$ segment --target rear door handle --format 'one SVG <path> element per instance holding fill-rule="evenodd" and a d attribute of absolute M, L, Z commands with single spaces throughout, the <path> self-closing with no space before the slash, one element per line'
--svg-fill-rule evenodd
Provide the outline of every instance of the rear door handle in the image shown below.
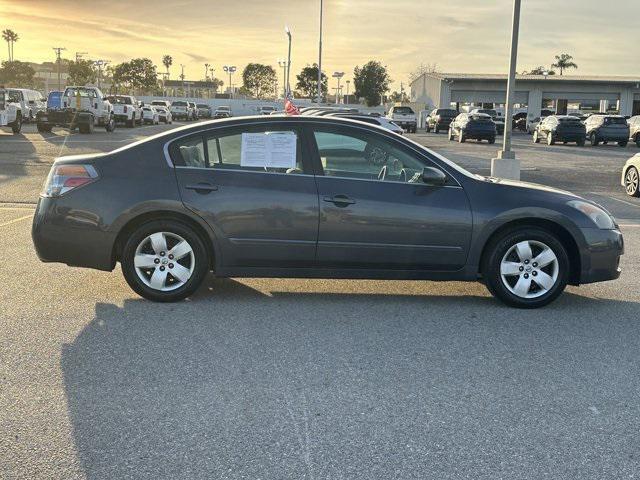
<path fill-rule="evenodd" d="M 212 191 L 216 191 L 218 190 L 218 186 L 207 183 L 197 183 L 199 184 L 194 184 L 186 185 L 185 188 L 190 190 L 194 190 L 199 193 L 208 193 Z"/>
<path fill-rule="evenodd" d="M 349 205 L 354 204 L 357 202 L 345 195 L 336 195 L 332 197 L 324 196 L 323 201 L 331 203 L 333 203 L 337 206 L 343 207 Z"/>

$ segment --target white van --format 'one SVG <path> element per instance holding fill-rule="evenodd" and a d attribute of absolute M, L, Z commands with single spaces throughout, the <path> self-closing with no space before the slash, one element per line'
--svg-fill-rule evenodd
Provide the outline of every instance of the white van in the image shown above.
<path fill-rule="evenodd" d="M 21 107 L 23 118 L 25 122 L 30 122 L 35 120 L 38 112 L 42 111 L 46 111 L 46 100 L 42 94 L 38 91 L 29 89 L 9 88 L 7 90 L 9 94 L 18 99 Z"/>

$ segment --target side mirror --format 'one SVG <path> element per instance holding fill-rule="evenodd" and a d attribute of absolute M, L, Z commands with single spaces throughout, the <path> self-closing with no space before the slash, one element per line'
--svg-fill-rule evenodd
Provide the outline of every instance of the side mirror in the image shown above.
<path fill-rule="evenodd" d="M 421 177 L 423 182 L 428 185 L 435 186 L 445 186 L 447 177 L 444 172 L 436 168 L 432 167 L 424 167 Z"/>

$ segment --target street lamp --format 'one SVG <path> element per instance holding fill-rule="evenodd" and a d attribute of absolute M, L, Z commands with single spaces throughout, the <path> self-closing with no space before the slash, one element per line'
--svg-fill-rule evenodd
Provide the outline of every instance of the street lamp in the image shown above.
<path fill-rule="evenodd" d="M 346 80 L 347 90 L 346 88 L 346 92 L 347 104 L 349 101 L 349 90 L 350 80 Z"/>
<path fill-rule="evenodd" d="M 290 90 L 290 85 L 289 80 L 290 76 L 291 56 L 292 37 L 291 32 L 288 26 L 285 26 L 285 32 L 288 38 L 288 50 L 287 63 L 286 86 L 286 91 L 289 92 Z"/>
<path fill-rule="evenodd" d="M 97 68 L 98 69 L 97 76 L 97 87 L 101 89 L 101 75 L 102 67 L 107 65 L 107 64 L 111 62 L 100 59 L 100 60 L 95 61 L 94 64 Z"/>
<path fill-rule="evenodd" d="M 321 102 L 322 98 L 322 40 L 323 18 L 323 0 L 320 0 L 320 13 L 319 18 L 320 22 L 319 27 L 319 49 L 318 72 L 317 99 L 318 106 Z"/>
<path fill-rule="evenodd" d="M 286 94 L 287 86 L 286 82 L 287 66 L 287 61 L 284 59 L 279 59 L 278 62 L 279 68 L 280 66 L 283 70 L 283 98 L 286 98 Z"/>
<path fill-rule="evenodd" d="M 205 68 L 205 75 L 204 80 L 207 81 L 207 80 L 209 69 L 210 64 L 208 63 L 206 63 L 204 64 Z"/>
<path fill-rule="evenodd" d="M 337 79 L 336 97 L 335 102 L 337 104 L 339 103 L 340 85 L 340 79 L 344 76 L 344 72 L 334 72 L 332 76 L 332 77 Z"/>
<path fill-rule="evenodd" d="M 491 165 L 491 176 L 516 180 L 520 180 L 520 162 L 516 159 L 515 154 L 511 149 L 512 118 L 514 98 L 516 68 L 521 0 L 514 0 L 510 54 L 509 73 L 507 85 L 505 112 L 505 122 L 503 148 L 498 153 L 498 157 L 493 159 Z"/>
<path fill-rule="evenodd" d="M 232 76 L 236 71 L 236 66 L 226 66 L 228 65 L 223 66 L 224 73 L 228 73 L 229 77 L 229 84 L 230 98 L 233 98 L 233 93 Z"/>

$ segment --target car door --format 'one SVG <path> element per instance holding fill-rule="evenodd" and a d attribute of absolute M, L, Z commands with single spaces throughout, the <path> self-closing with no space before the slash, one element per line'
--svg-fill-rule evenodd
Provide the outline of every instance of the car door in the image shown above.
<path fill-rule="evenodd" d="M 214 231 L 221 256 L 218 263 L 225 268 L 252 267 L 308 267 L 314 265 L 318 225 L 318 196 L 307 147 L 303 144 L 300 130 L 284 123 L 272 122 L 254 122 L 239 126 L 211 128 L 176 140 L 169 146 L 169 153 L 176 166 L 175 170 L 180 191 L 185 206 L 206 220 Z M 266 140 L 277 147 L 269 147 L 271 154 L 267 159 Z"/>
<path fill-rule="evenodd" d="M 314 124 L 310 129 L 309 137 L 319 174 L 316 178 L 320 202 L 320 216 L 317 257 L 319 266 L 337 268 L 452 271 L 464 267 L 470 242 L 472 223 L 471 211 L 467 196 L 455 179 L 449 175 L 445 186 L 429 186 L 422 182 L 421 174 L 425 166 L 438 166 L 435 162 L 391 137 L 365 128 Z"/>

